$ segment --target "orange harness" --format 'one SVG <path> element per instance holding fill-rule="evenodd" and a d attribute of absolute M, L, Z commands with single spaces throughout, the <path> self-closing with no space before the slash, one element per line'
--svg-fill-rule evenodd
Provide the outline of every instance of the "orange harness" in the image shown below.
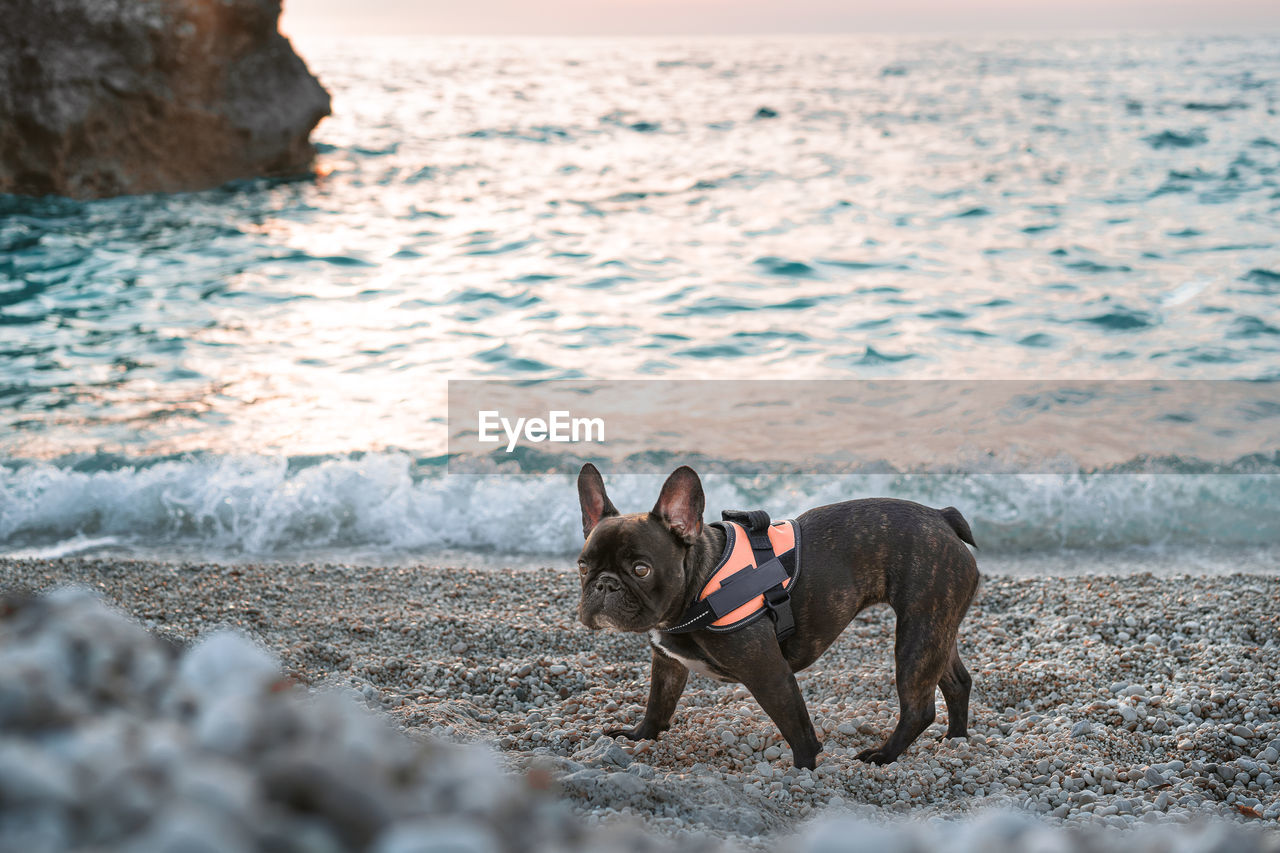
<path fill-rule="evenodd" d="M 799 579 L 799 527 L 793 519 L 770 524 L 767 514 L 761 511 L 743 512 L 725 511 L 724 521 L 714 523 L 726 533 L 725 549 L 712 575 L 695 601 L 672 628 L 663 629 L 664 633 L 679 634 L 704 629 L 716 632 L 731 632 L 742 628 L 768 614 L 773 621 L 780 641 L 789 637 L 795 628 L 790 606 L 791 587 Z"/>

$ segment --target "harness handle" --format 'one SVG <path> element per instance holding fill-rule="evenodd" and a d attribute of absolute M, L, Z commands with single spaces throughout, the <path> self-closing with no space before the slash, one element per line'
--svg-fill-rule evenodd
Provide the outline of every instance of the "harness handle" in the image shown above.
<path fill-rule="evenodd" d="M 750 532 L 754 530 L 766 531 L 770 523 L 770 518 L 767 512 L 760 510 L 743 511 L 739 510 L 724 510 L 722 514 L 722 520 L 738 523 Z"/>
<path fill-rule="evenodd" d="M 735 510 L 724 510 L 721 515 L 724 521 L 735 522 L 744 528 L 755 556 L 757 565 L 762 565 L 770 559 L 773 555 L 772 543 L 769 537 L 770 518 L 767 512 L 760 510 L 743 511 Z"/>

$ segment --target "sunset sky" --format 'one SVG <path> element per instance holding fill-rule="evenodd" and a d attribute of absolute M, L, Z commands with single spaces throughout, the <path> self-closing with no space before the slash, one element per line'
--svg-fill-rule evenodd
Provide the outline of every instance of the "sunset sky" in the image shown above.
<path fill-rule="evenodd" d="M 1280 3 L 1275 0 L 994 0 L 896 0 L 892 3 L 863 0 L 462 0 L 285 0 L 285 34 L 597 35 L 983 31 L 1000 30 L 1059 30 L 1163 29 L 1246 30 L 1280 28 Z"/>

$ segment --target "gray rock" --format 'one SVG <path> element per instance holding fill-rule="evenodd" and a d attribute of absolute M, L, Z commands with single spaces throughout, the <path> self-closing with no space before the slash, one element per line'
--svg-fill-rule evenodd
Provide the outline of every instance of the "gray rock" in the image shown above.
<path fill-rule="evenodd" d="M 0 801 L 21 805 L 52 803 L 69 804 L 76 799 L 76 788 L 71 769 L 67 764 L 56 761 L 54 757 L 29 744 L 10 740 L 0 742 Z"/>
<path fill-rule="evenodd" d="M 308 172 L 314 153 L 308 134 L 329 111 L 329 97 L 277 29 L 281 0 L 9 0 L 3 14 L 12 25 L 0 26 L 0 193 L 96 198 L 114 195 L 204 189 L 237 179 Z"/>
<path fill-rule="evenodd" d="M 1073 725 L 1071 731 L 1072 738 L 1082 738 L 1092 733 L 1092 723 L 1087 720 L 1081 720 Z"/>
<path fill-rule="evenodd" d="M 236 853 L 245 849 L 245 841 L 241 833 L 233 827 L 211 819 L 194 808 L 188 806 L 161 814 L 140 840 L 131 849 L 139 853 L 173 853 L 180 850 L 186 853 Z"/>
<path fill-rule="evenodd" d="M 862 822 L 850 817 L 830 820 L 816 826 L 809 833 L 805 847 L 806 853 L 910 853 L 917 848 L 906 834 L 892 831 L 888 828 Z"/>
<path fill-rule="evenodd" d="M 630 773 L 621 771 L 605 774 L 600 781 L 612 788 L 616 796 L 629 797 L 643 792 L 647 787 L 645 781 Z"/>
<path fill-rule="evenodd" d="M 372 853 L 497 853 L 501 848 L 491 831 L 476 824 L 420 821 L 397 824 L 378 838 L 372 849 Z"/>
<path fill-rule="evenodd" d="M 631 756 L 612 738 L 602 735 L 588 747 L 574 753 L 573 759 L 583 764 L 599 766 L 625 768 L 632 762 Z"/>

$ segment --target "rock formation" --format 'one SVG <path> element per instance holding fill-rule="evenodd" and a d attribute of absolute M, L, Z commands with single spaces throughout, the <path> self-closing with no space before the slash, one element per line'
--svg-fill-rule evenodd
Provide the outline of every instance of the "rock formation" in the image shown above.
<path fill-rule="evenodd" d="M 329 111 L 329 96 L 277 29 L 282 0 L 0 0 L 0 193 L 86 197 L 205 189 L 233 179 L 307 173 L 314 153 L 308 134 Z"/>

